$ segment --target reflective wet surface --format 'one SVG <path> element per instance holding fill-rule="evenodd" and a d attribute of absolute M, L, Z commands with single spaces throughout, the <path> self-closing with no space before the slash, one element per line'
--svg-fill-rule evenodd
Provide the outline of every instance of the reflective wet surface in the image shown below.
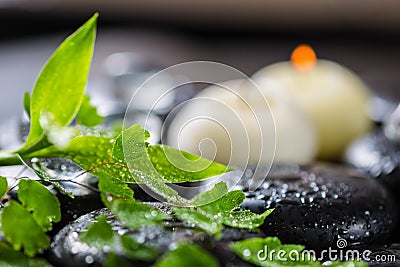
<path fill-rule="evenodd" d="M 339 238 L 346 239 L 349 244 L 384 244 L 393 232 L 397 222 L 398 213 L 397 206 L 392 197 L 384 187 L 373 179 L 364 176 L 358 171 L 331 164 L 318 164 L 304 167 L 282 167 L 272 172 L 263 185 L 254 192 L 246 192 L 246 185 L 244 189 L 247 198 L 242 205 L 242 209 L 247 209 L 259 213 L 271 208 L 276 208 L 261 228 L 267 236 L 277 236 L 285 243 L 296 243 L 303 244 L 312 249 L 322 249 L 334 245 Z"/>

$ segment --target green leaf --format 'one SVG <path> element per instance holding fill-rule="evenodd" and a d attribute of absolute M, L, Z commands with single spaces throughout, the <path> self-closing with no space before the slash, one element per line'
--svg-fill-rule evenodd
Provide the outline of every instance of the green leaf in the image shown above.
<path fill-rule="evenodd" d="M 191 203 L 196 206 L 200 206 L 208 204 L 217 200 L 229 192 L 226 183 L 224 182 L 220 182 L 216 184 L 215 184 L 213 188 L 210 190 L 204 192 L 197 195 L 192 199 Z"/>
<path fill-rule="evenodd" d="M 221 217 L 217 215 L 214 216 L 200 210 L 196 210 L 187 208 L 174 208 L 173 210 L 177 218 L 182 221 L 187 222 L 196 226 L 202 229 L 208 233 L 217 237 L 215 238 L 219 238 L 223 227 Z"/>
<path fill-rule="evenodd" d="M 125 162 L 125 154 L 124 150 L 129 150 L 128 160 L 133 160 L 141 158 L 147 155 L 146 146 L 145 142 L 148 138 L 148 132 L 144 129 L 138 124 L 134 124 L 127 129 L 122 132 L 117 138 L 114 145 L 113 150 L 113 157 L 122 163 Z"/>
<path fill-rule="evenodd" d="M 30 98 L 30 94 L 29 92 L 25 92 L 23 98 L 23 103 L 24 109 L 28 117 L 30 118 L 30 103 L 31 99 Z"/>
<path fill-rule="evenodd" d="M 85 126 L 92 127 L 100 124 L 104 121 L 104 117 L 100 116 L 98 113 L 97 108 L 90 104 L 90 97 L 86 94 L 83 99 L 83 101 L 77 115 L 77 123 Z"/>
<path fill-rule="evenodd" d="M 190 172 L 186 172 L 187 178 L 182 179 L 183 172 L 174 172 L 165 170 L 160 172 L 160 168 L 169 168 L 165 161 L 166 158 L 161 155 L 161 160 L 158 157 L 161 147 L 156 147 L 148 149 L 145 141 L 148 136 L 148 132 L 143 129 L 140 125 L 133 125 L 127 129 L 119 136 L 115 140 L 111 138 L 92 136 L 82 136 L 74 138 L 67 147 L 61 150 L 53 146 L 41 150 L 27 155 L 30 157 L 63 157 L 71 159 L 84 169 L 99 177 L 99 183 L 103 184 L 102 188 L 107 190 L 107 193 L 127 191 L 127 186 L 123 189 L 121 183 L 145 183 L 151 190 L 172 203 L 177 204 L 186 204 L 187 200 L 183 198 L 173 189 L 167 185 L 168 182 L 199 180 L 199 172 L 192 177 Z M 212 167 L 213 172 L 202 172 L 205 177 L 215 174 L 216 167 Z M 119 181 L 118 186 L 117 190 L 112 190 L 112 185 L 115 181 Z M 211 164 L 211 166 L 223 166 L 221 165 L 215 165 Z M 128 154 L 128 160 L 124 157 Z M 193 166 L 198 163 L 192 162 Z M 101 179 L 107 180 L 102 182 Z"/>
<path fill-rule="evenodd" d="M 181 182 L 185 182 L 200 181 L 232 170 L 234 170 L 226 166 L 192 154 L 163 145 L 156 145 L 147 147 L 148 154 L 150 159 L 158 173 L 167 181 L 176 183 Z"/>
<path fill-rule="evenodd" d="M 152 261 L 160 255 L 160 252 L 156 249 L 152 247 L 147 246 L 143 244 L 138 243 L 137 241 L 130 237 L 126 235 L 120 237 L 123 250 L 124 255 L 127 257 L 138 260 L 150 262 Z"/>
<path fill-rule="evenodd" d="M 84 169 L 99 177 L 99 182 L 101 185 L 101 190 L 107 190 L 106 193 L 119 192 L 127 193 L 128 188 L 120 183 L 129 183 L 144 182 L 155 192 L 169 200 L 173 203 L 184 203 L 186 202 L 176 191 L 169 187 L 163 179 L 157 174 L 147 156 L 145 140 L 146 131 L 139 125 L 134 125 L 123 132 L 127 132 L 125 137 L 131 159 L 140 159 L 136 163 L 135 168 L 130 168 L 125 160 L 125 156 L 122 144 L 122 134 L 114 142 L 113 138 L 93 136 L 80 136 L 73 139 L 66 148 L 62 149 L 52 146 L 46 148 L 32 153 L 25 157 L 33 157 L 43 158 L 52 157 L 62 157 L 71 159 Z M 115 184 L 118 188 L 111 188 Z"/>
<path fill-rule="evenodd" d="M 140 244 L 132 238 L 126 235 L 119 236 L 117 232 L 113 230 L 111 226 L 107 222 L 107 218 L 104 216 L 98 216 L 96 222 L 92 223 L 89 227 L 86 232 L 82 232 L 79 237 L 81 241 L 86 243 L 101 250 L 106 246 L 109 247 L 109 252 L 117 252 L 121 253 L 121 247 L 124 256 L 133 259 L 145 261 L 153 261 L 160 253 L 155 248 L 149 247 L 143 244 Z"/>
<path fill-rule="evenodd" d="M 81 241 L 86 243 L 101 250 L 102 250 L 104 246 L 113 246 L 116 240 L 114 232 L 109 224 L 108 224 L 105 216 L 98 216 L 96 222 L 92 223 L 89 227 L 86 232 L 82 232 L 79 237 Z"/>
<path fill-rule="evenodd" d="M 6 177 L 0 176 L 0 198 L 1 200 L 6 193 L 7 193 L 8 189 L 8 183 Z"/>
<path fill-rule="evenodd" d="M 59 125 L 64 126 L 68 125 L 73 119 L 79 110 L 83 98 L 93 52 L 96 30 L 96 25 L 98 14 L 96 14 L 86 22 L 86 23 L 70 36 L 60 45 L 49 59 L 43 68 L 37 80 L 32 93 L 30 104 L 31 123 L 29 136 L 27 141 L 21 151 L 26 150 L 31 147 L 41 139 L 43 135 L 43 130 L 39 121 L 41 112 L 46 111 L 52 113 L 55 120 Z"/>
<path fill-rule="evenodd" d="M 222 214 L 222 219 L 224 224 L 231 227 L 236 228 L 247 229 L 252 230 L 257 228 L 263 224 L 266 217 L 273 212 L 274 209 L 270 209 L 265 212 L 261 214 L 258 214 L 248 211 L 249 210 L 232 211 L 228 213 Z"/>
<path fill-rule="evenodd" d="M 6 240 L 12 244 L 14 250 L 19 250 L 23 248 L 26 255 L 33 256 L 50 246 L 50 239 L 38 224 L 30 213 L 17 202 L 13 200 L 11 200 L 8 205 L 3 208 L 1 215 L 1 227 Z"/>
<path fill-rule="evenodd" d="M 111 212 L 125 225 L 129 228 L 133 230 L 137 230 L 144 225 L 162 225 L 163 221 L 171 218 L 171 216 L 149 205 L 145 204 L 132 200 L 116 200 L 111 203 L 110 208 Z"/>
<path fill-rule="evenodd" d="M 154 167 L 152 162 L 151 162 L 147 153 L 145 140 L 148 138 L 148 132 L 141 127 L 140 125 L 136 124 L 123 131 L 120 137 L 115 142 L 113 157 L 114 161 L 122 163 L 128 167 L 132 175 L 126 175 L 121 177 L 121 181 L 131 183 L 143 183 L 151 190 L 171 203 L 179 205 L 186 204 L 187 200 L 182 197 L 173 189 L 166 184 L 167 182 L 158 172 Z"/>
<path fill-rule="evenodd" d="M 74 138 L 69 142 L 68 146 L 62 149 L 58 148 L 55 146 L 50 146 L 46 148 L 32 153 L 27 155 L 27 157 L 34 158 L 32 157 L 43 158 L 55 157 L 66 158 L 71 159 L 79 165 L 86 170 L 90 170 L 98 165 L 102 164 L 106 161 L 111 158 L 112 153 L 112 149 L 114 145 L 114 139 L 109 137 L 95 136 L 79 136 Z"/>
<path fill-rule="evenodd" d="M 132 263 L 129 262 L 114 253 L 109 253 L 107 256 L 107 257 L 103 266 L 106 267 L 117 267 L 115 266 L 122 267 L 132 267 Z"/>
<path fill-rule="evenodd" d="M 133 198 L 133 191 L 120 179 L 122 177 L 131 175 L 129 169 L 117 160 L 114 160 L 112 156 L 114 144 L 114 139 L 110 137 L 94 136 L 79 136 L 71 140 L 71 141 L 67 147 L 61 150 L 53 145 L 49 147 L 33 153 L 27 156 L 32 157 L 44 158 L 51 157 L 61 157 L 71 159 L 81 167 L 99 178 L 99 182 L 98 186 L 101 192 L 117 197 L 124 198 Z M 103 197 L 103 202 L 108 203 Z"/>
<path fill-rule="evenodd" d="M 219 182 L 210 190 L 202 193 L 194 197 L 191 202 L 198 209 L 175 208 L 174 211 L 178 219 L 191 223 L 211 234 L 216 234 L 218 236 L 224 225 L 225 225 L 235 228 L 250 229 L 251 230 L 255 229 L 264 223 L 265 218 L 274 210 L 272 209 L 267 211 L 262 214 L 256 214 L 246 210 L 232 211 L 236 208 L 244 201 L 245 197 L 244 193 L 240 190 L 236 190 L 229 192 L 225 182 Z"/>
<path fill-rule="evenodd" d="M 111 198 L 133 199 L 134 193 L 129 187 L 126 183 L 121 182 L 117 179 L 113 179 L 109 174 L 105 173 L 101 173 L 100 171 L 95 172 L 99 179 L 98 186 L 98 187 L 101 192 L 111 196 Z M 109 205 L 109 201 L 105 195 L 105 199 L 102 194 L 103 199 L 103 203 L 107 206 Z"/>
<path fill-rule="evenodd" d="M 179 267 L 186 267 L 190 266 L 203 267 L 217 267 L 219 266 L 217 261 L 210 253 L 203 249 L 195 245 L 191 244 L 184 243 L 180 243 L 178 247 L 161 258 L 153 267 L 172 267 L 170 266 Z"/>
<path fill-rule="evenodd" d="M 225 182 L 220 182 L 216 184 L 211 190 L 199 194 L 192 199 L 191 203 L 197 207 L 211 214 L 217 214 L 221 212 L 228 212 L 236 208 L 244 201 L 245 197 L 244 193 L 240 190 L 236 190 L 229 192 L 227 186 Z"/>
<path fill-rule="evenodd" d="M 213 214 L 217 214 L 221 212 L 229 212 L 238 207 L 244 201 L 245 197 L 244 193 L 240 190 L 235 190 L 230 192 L 229 192 L 218 199 L 212 202 L 205 205 L 199 206 L 198 207 L 198 208 L 208 212 L 209 213 Z"/>
<path fill-rule="evenodd" d="M 8 246 L 4 243 L 0 242 L 0 266 L 5 267 L 51 267 L 51 265 L 43 259 L 34 258 L 30 258 L 20 252 L 14 250 Z"/>
<path fill-rule="evenodd" d="M 36 181 L 30 180 L 21 180 L 19 183 L 18 198 L 26 209 L 31 212 L 33 217 L 38 224 L 44 231 L 48 231 L 52 229 L 52 222 L 59 222 L 61 218 L 60 204 L 56 196 L 49 191 L 45 186 Z"/>

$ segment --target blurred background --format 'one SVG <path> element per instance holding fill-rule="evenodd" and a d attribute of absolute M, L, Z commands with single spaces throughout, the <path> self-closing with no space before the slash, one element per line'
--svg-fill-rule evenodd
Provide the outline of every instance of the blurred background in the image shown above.
<path fill-rule="evenodd" d="M 67 0 L 0 0 L 0 121 L 21 115 L 23 92 L 32 90 L 35 79 L 46 60 L 67 35 L 71 33 L 95 12 L 99 12 L 98 36 L 88 89 L 90 91 L 102 91 L 105 98 L 114 89 L 113 70 L 119 68 L 106 60 L 115 52 L 131 52 L 137 62 L 150 68 L 163 67 L 190 60 L 209 60 L 228 64 L 250 75 L 260 68 L 277 61 L 288 60 L 294 47 L 301 43 L 307 43 L 314 47 L 318 57 L 336 61 L 348 67 L 358 74 L 378 96 L 396 103 L 400 98 L 400 2 L 396 0 L 355 0 L 349 1 L 279 0 L 216 1 L 148 0 L 103 0 L 89 1 Z"/>

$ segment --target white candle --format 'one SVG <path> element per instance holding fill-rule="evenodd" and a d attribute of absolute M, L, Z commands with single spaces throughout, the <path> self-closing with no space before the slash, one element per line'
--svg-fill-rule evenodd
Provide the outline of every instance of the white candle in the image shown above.
<path fill-rule="evenodd" d="M 372 124 L 367 115 L 367 107 L 370 96 L 369 89 L 359 77 L 347 68 L 332 61 L 317 59 L 312 49 L 308 46 L 302 45 L 293 52 L 291 61 L 276 63 L 265 67 L 256 72 L 252 78 L 262 90 L 269 90 L 271 86 L 286 93 L 313 121 L 316 126 L 319 141 L 318 158 L 326 160 L 336 160 L 340 158 L 344 150 L 349 143 L 369 130 Z"/>
<path fill-rule="evenodd" d="M 234 80 L 223 84 L 234 91 L 236 95 L 230 91 L 217 86 L 210 86 L 198 94 L 194 99 L 178 112 L 169 127 L 167 144 L 192 153 L 197 154 L 222 163 L 238 167 L 245 167 L 244 162 L 254 166 L 260 158 L 263 165 L 272 160 L 275 148 L 275 135 L 276 137 L 276 145 L 275 162 L 288 163 L 308 163 L 315 157 L 317 143 L 315 130 L 312 123 L 307 116 L 290 104 L 286 98 L 282 98 L 280 92 L 269 90 L 264 90 L 264 95 L 270 106 L 273 118 L 262 109 L 265 102 L 261 94 L 254 94 L 254 91 L 250 90 L 248 81 L 240 80 Z M 262 125 L 258 125 L 255 115 L 270 118 Z M 263 145 L 263 157 L 260 157 L 261 142 Z"/>

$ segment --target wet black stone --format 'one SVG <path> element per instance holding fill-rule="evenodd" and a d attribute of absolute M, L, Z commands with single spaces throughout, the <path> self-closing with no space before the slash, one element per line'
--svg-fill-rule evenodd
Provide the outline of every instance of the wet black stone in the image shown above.
<path fill-rule="evenodd" d="M 319 163 L 311 166 L 295 167 L 291 166 L 277 167 L 273 170 L 260 188 L 253 192 L 249 192 L 244 188 L 247 197 L 242 205 L 242 209 L 248 209 L 254 212 L 259 213 L 271 208 L 275 208 L 274 212 L 266 219 L 264 224 L 261 228 L 267 236 L 278 236 L 283 243 L 294 243 L 304 245 L 308 248 L 317 250 L 329 247 L 334 247 L 338 238 L 346 239 L 349 245 L 366 244 L 384 244 L 393 231 L 396 224 L 398 211 L 391 196 L 385 188 L 375 180 L 367 177 L 357 170 L 336 165 Z"/>
<path fill-rule="evenodd" d="M 375 178 L 380 182 L 385 185 L 395 198 L 397 205 L 400 205 L 400 145 L 388 139 L 381 128 L 377 128 L 376 130 L 370 133 L 351 144 L 347 150 L 345 159 L 348 164 L 367 173 L 371 176 Z M 398 229 L 391 239 L 392 242 L 400 242 L 400 227 L 396 227 Z"/>
<path fill-rule="evenodd" d="M 100 262 L 104 262 L 104 254 L 99 252 L 95 249 L 85 245 L 79 241 L 78 234 L 88 227 L 92 223 L 94 222 L 96 217 L 100 215 L 106 215 L 109 217 L 112 215 L 103 208 L 102 210 L 98 210 L 82 216 L 61 230 L 54 238 L 49 252 L 47 256 L 49 261 L 56 266 L 88 266 L 87 260 L 92 258 L 93 262 L 92 266 L 101 266 Z"/>
<path fill-rule="evenodd" d="M 195 243 L 207 250 L 214 255 L 222 266 L 232 267 L 237 266 L 252 266 L 243 261 L 229 249 L 229 242 L 254 237 L 264 237 L 263 233 L 254 232 L 230 228 L 226 228 L 223 232 L 221 240 L 217 240 L 203 232 L 193 228 L 186 224 L 176 221 L 167 222 L 166 227 L 152 226 L 143 226 L 137 231 L 133 231 L 126 228 L 117 221 L 107 209 L 100 209 L 82 216 L 62 229 L 54 238 L 50 250 L 46 255 L 48 260 L 56 266 L 70 266 L 77 267 L 84 266 L 101 266 L 107 254 L 79 241 L 79 234 L 95 221 L 96 217 L 100 215 L 105 215 L 114 230 L 121 234 L 126 234 L 132 237 L 140 243 L 155 247 L 164 254 L 169 251 L 179 243 L 186 240 Z M 166 212 L 170 212 L 170 207 L 164 205 L 160 203 L 148 203 Z M 131 261 L 134 266 L 151 266 L 154 262 Z M 92 262 L 90 265 L 87 262 Z"/>
<path fill-rule="evenodd" d="M 346 153 L 346 162 L 354 167 L 364 171 L 384 184 L 388 187 L 388 189 L 397 194 L 400 189 L 400 145 L 397 144 L 388 139 L 384 134 L 381 128 L 379 128 L 374 131 L 361 138 L 350 145 Z"/>
<path fill-rule="evenodd" d="M 351 250 L 354 254 L 347 254 L 349 256 L 345 259 L 357 258 L 354 255 L 358 256 L 366 262 L 367 262 L 369 266 L 378 267 L 387 267 L 400 266 L 400 244 L 393 244 L 381 246 L 365 246 L 349 247 L 348 250 Z M 359 254 L 353 252 L 358 250 Z M 346 255 L 346 251 L 342 254 Z"/>
<path fill-rule="evenodd" d="M 372 252 L 370 256 L 371 261 L 369 261 L 369 265 L 372 266 L 380 267 L 389 266 L 400 266 L 400 244 L 394 244 L 380 248 L 374 248 L 370 249 Z"/>
<path fill-rule="evenodd" d="M 104 207 L 99 194 L 93 193 L 85 195 L 77 196 L 73 199 L 65 195 L 59 193 L 57 196 L 60 202 L 61 210 L 62 214 L 60 222 L 53 225 L 53 229 L 48 233 L 51 236 L 53 236 L 66 225 L 75 219 L 82 215 L 94 210 Z"/>

